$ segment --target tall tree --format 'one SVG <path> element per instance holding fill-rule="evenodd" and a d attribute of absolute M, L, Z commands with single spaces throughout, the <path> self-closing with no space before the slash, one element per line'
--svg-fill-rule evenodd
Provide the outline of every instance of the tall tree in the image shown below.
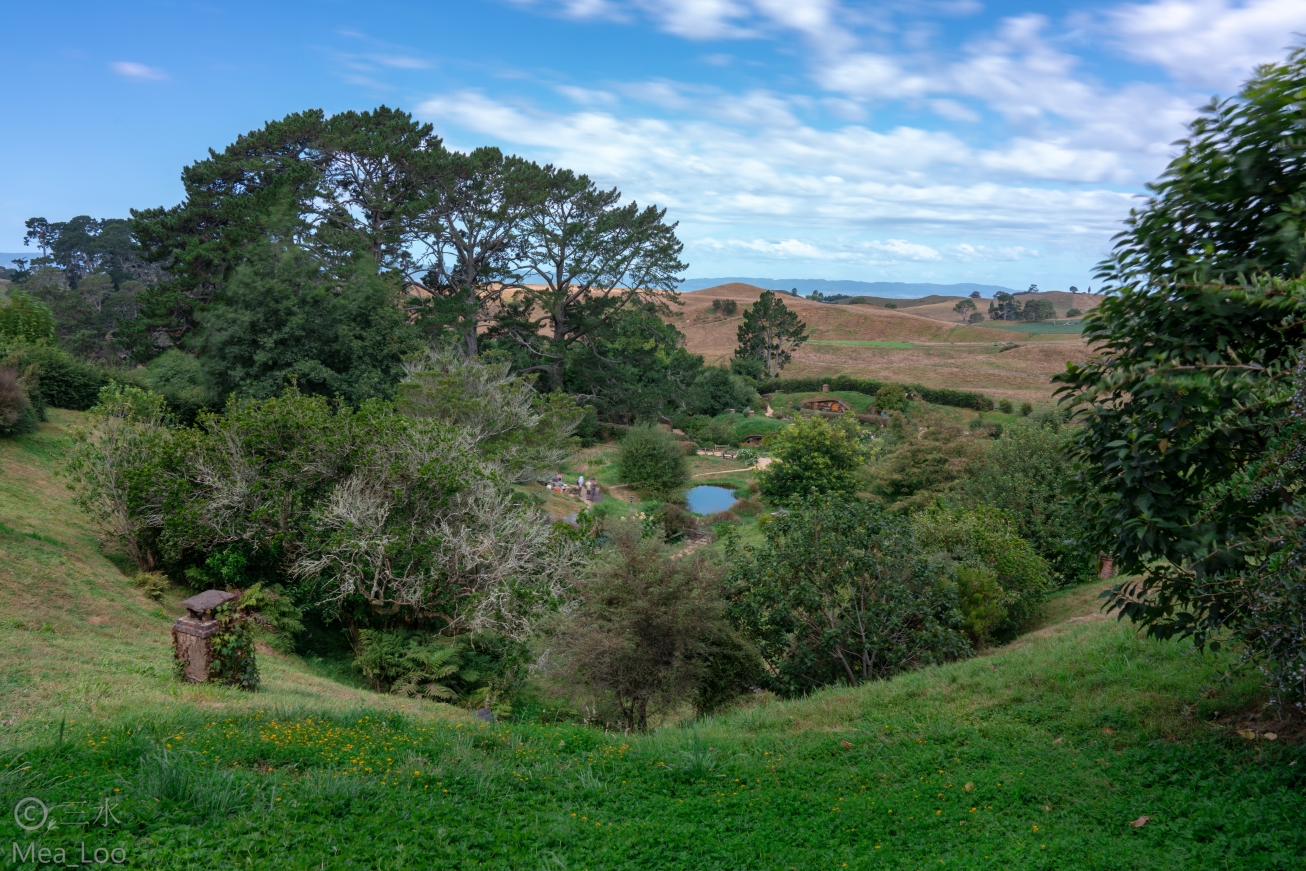
<path fill-rule="evenodd" d="M 463 354 L 469 358 L 479 353 L 479 329 L 494 317 L 506 293 L 520 287 L 524 261 L 517 240 L 523 224 L 540 198 L 540 169 L 522 158 L 503 154 L 496 148 L 480 148 L 468 154 L 449 154 L 427 179 L 414 234 L 425 269 L 421 285 L 429 295 L 423 312 L 439 327 L 451 326 L 459 335 Z"/>
<path fill-rule="evenodd" d="M 544 372 L 546 385 L 553 390 L 563 390 L 565 361 L 573 345 L 587 341 L 620 311 L 651 306 L 664 315 L 681 302 L 674 292 L 685 266 L 678 258 L 683 248 L 675 233 L 676 225 L 665 223 L 665 211 L 650 206 L 641 210 L 635 202 L 622 205 L 619 190 L 601 190 L 586 176 L 550 166 L 542 169 L 543 194 L 522 220 L 520 246 L 522 265 L 530 272 L 530 282 L 504 310 L 497 332 L 523 347 L 527 360 L 525 371 Z"/>
<path fill-rule="evenodd" d="M 953 310 L 959 314 L 963 323 L 967 321 L 971 313 L 976 312 L 976 306 L 972 299 L 967 298 L 960 301 L 954 305 Z"/>
<path fill-rule="evenodd" d="M 374 272 L 398 272 L 407 279 L 419 268 L 412 259 L 414 218 L 427 193 L 422 182 L 437 175 L 435 170 L 445 151 L 429 125 L 420 124 L 406 114 L 383 106 L 369 112 L 348 112 L 327 118 L 320 109 L 293 114 L 237 138 L 233 144 L 182 170 L 186 199 L 177 207 L 133 211 L 132 228 L 150 260 L 165 265 L 171 280 L 141 303 L 148 322 L 141 332 L 165 333 L 176 342 L 196 325 L 196 315 L 228 281 L 252 250 L 250 243 L 273 235 L 312 254 L 323 269 L 341 279 L 357 274 L 359 257 L 369 261 Z"/>
<path fill-rule="evenodd" d="M 762 292 L 757 303 L 744 310 L 742 323 L 737 330 L 738 347 L 735 352 L 736 357 L 762 360 L 768 378 L 775 378 L 792 357 L 793 352 L 808 339 L 806 324 L 799 319 L 796 313 L 790 311 L 774 292 L 767 290 Z"/>

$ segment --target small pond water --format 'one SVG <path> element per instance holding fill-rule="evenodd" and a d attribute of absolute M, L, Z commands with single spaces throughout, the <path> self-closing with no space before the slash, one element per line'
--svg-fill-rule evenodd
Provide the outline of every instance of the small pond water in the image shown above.
<path fill-rule="evenodd" d="M 701 515 L 709 515 L 725 511 L 732 507 L 736 501 L 733 489 L 718 486 L 700 485 L 689 490 L 686 495 L 690 512 Z"/>

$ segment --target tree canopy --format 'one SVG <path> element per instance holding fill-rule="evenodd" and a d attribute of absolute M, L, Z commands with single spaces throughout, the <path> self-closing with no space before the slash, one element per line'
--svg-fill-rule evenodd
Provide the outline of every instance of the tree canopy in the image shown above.
<path fill-rule="evenodd" d="M 792 353 L 808 339 L 806 324 L 799 319 L 796 313 L 790 311 L 773 291 L 765 290 L 760 294 L 758 302 L 744 310 L 742 323 L 737 330 L 738 347 L 735 352 L 735 357 L 759 359 L 764 364 L 767 378 L 775 378 L 792 357 Z"/>

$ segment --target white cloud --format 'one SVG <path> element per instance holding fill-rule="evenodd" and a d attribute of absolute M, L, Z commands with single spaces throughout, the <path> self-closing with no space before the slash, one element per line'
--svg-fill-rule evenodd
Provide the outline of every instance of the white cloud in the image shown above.
<path fill-rule="evenodd" d="M 109 64 L 110 69 L 124 77 L 140 81 L 165 81 L 168 77 L 165 71 L 156 67 L 151 67 L 140 63 L 128 61 L 117 61 Z"/>
<path fill-rule="evenodd" d="M 1159 0 L 1153 3 L 1124 5 L 1106 14 L 1110 29 L 1118 36 L 1120 46 L 1135 59 L 1161 66 L 1178 80 L 1231 93 L 1250 73 L 1256 65 L 1281 59 L 1288 47 L 1301 41 L 1294 35 L 1306 29 L 1306 0 Z"/>

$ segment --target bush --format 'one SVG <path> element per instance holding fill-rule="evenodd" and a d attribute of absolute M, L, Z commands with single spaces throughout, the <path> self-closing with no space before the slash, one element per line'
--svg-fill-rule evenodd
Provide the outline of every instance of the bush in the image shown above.
<path fill-rule="evenodd" d="M 1082 501 L 1073 493 L 1075 470 L 1067 452 L 1072 442 L 1072 432 L 1060 429 L 1058 416 L 1050 415 L 1047 420 L 1022 422 L 1008 426 L 980 460 L 970 467 L 968 479 L 960 486 L 960 497 L 964 504 L 974 507 L 989 506 L 1001 508 L 1012 521 L 1017 534 L 1024 539 L 1049 563 L 1055 582 L 1063 587 L 1095 577 L 1097 550 L 1088 540 L 1089 523 Z"/>
<path fill-rule="evenodd" d="M 1074 318 L 1082 316 L 1083 312 L 1077 308 L 1072 307 L 1067 310 L 1065 316 L 1068 318 Z"/>
<path fill-rule="evenodd" d="M 875 394 L 877 408 L 881 411 L 900 411 L 905 409 L 907 405 L 907 393 L 902 386 L 895 384 L 886 384 L 878 389 Z"/>
<path fill-rule="evenodd" d="M 1022 417 L 1028 417 L 1033 411 L 1033 404 L 1027 401 L 1021 404 L 1020 409 L 1020 413 Z"/>
<path fill-rule="evenodd" d="M 731 373 L 746 380 L 752 385 L 766 380 L 766 371 L 764 362 L 754 357 L 732 357 L 730 363 L 730 369 Z"/>
<path fill-rule="evenodd" d="M 613 547 L 590 577 L 576 584 L 576 605 L 556 626 L 551 652 L 559 663 L 555 676 L 564 692 L 577 697 L 578 707 L 589 707 L 598 721 L 630 731 L 647 731 L 651 715 L 677 707 L 701 692 L 700 699 L 706 706 L 720 705 L 732 687 L 742 684 L 739 652 L 724 617 L 725 606 L 717 570 L 700 553 L 675 559 L 654 539 L 642 537 L 638 529 L 625 524 L 613 531 Z"/>
<path fill-rule="evenodd" d="M 731 549 L 728 582 L 734 619 L 753 637 L 769 671 L 768 683 L 778 692 L 792 697 L 832 683 L 856 684 L 912 668 L 970 654 L 955 586 L 944 569 L 921 558 L 910 524 L 865 500 L 838 497 L 812 498 L 795 503 L 787 515 L 773 516 L 763 529 L 765 543 L 757 548 Z"/>
<path fill-rule="evenodd" d="M 971 511 L 934 509 L 913 515 L 912 522 L 916 542 L 922 553 L 936 555 L 956 568 L 963 598 L 963 612 L 976 630 L 983 632 L 975 637 L 976 642 L 986 641 L 989 635 L 999 640 L 1010 638 L 1039 614 L 1051 577 L 1048 565 L 1016 531 L 1013 523 L 998 509 L 984 508 Z"/>
<path fill-rule="evenodd" d="M 46 344 L 53 345 L 55 341 L 55 320 L 49 308 L 41 302 L 34 299 L 20 289 L 9 292 L 8 300 L 0 303 L 0 338 L 26 344 Z"/>
<path fill-rule="evenodd" d="M 695 380 L 685 399 L 685 409 L 695 415 L 717 416 L 731 409 L 741 411 L 751 406 L 754 390 L 744 379 L 723 369 L 715 368 L 706 368 Z"/>
<path fill-rule="evenodd" d="M 76 410 L 88 410 L 98 402 L 99 390 L 111 382 L 108 371 L 100 366 L 80 361 L 62 349 L 48 345 L 21 345 L 11 350 L 0 365 L 12 366 L 24 372 L 29 381 L 30 398 L 39 412 L 48 406 Z"/>
<path fill-rule="evenodd" d="M 688 481 L 689 473 L 685 453 L 673 435 L 653 426 L 637 426 L 630 429 L 620 445 L 617 468 L 621 480 L 632 485 L 641 495 L 654 498 L 665 497 L 675 492 Z"/>
<path fill-rule="evenodd" d="M 729 445 L 737 442 L 736 429 L 729 419 L 716 419 L 699 415 L 688 419 L 685 428 L 688 434 L 699 444 L 704 446 Z"/>
<path fill-rule="evenodd" d="M 0 437 L 20 435 L 35 431 L 39 425 L 39 419 L 16 368 L 3 366 L 0 370 Z"/>
<path fill-rule="evenodd" d="M 1014 406 L 1011 400 L 1005 398 L 998 401 L 998 410 L 1005 414 L 1012 414 L 1014 411 Z"/>
<path fill-rule="evenodd" d="M 201 365 L 198 359 L 177 349 L 169 349 L 154 359 L 146 366 L 121 373 L 118 377 L 143 389 L 151 391 L 164 397 L 170 409 L 181 422 L 189 424 L 194 422 L 200 411 L 213 405 L 214 400 L 205 383 Z"/>
<path fill-rule="evenodd" d="M 860 441 L 860 433 L 852 422 L 842 418 L 830 421 L 820 416 L 812 416 L 774 434 L 770 445 L 773 456 L 779 460 L 757 476 L 761 495 L 775 505 L 810 493 L 829 494 L 851 494 L 857 491 L 858 483 L 855 473 L 867 459 L 867 451 Z"/>

